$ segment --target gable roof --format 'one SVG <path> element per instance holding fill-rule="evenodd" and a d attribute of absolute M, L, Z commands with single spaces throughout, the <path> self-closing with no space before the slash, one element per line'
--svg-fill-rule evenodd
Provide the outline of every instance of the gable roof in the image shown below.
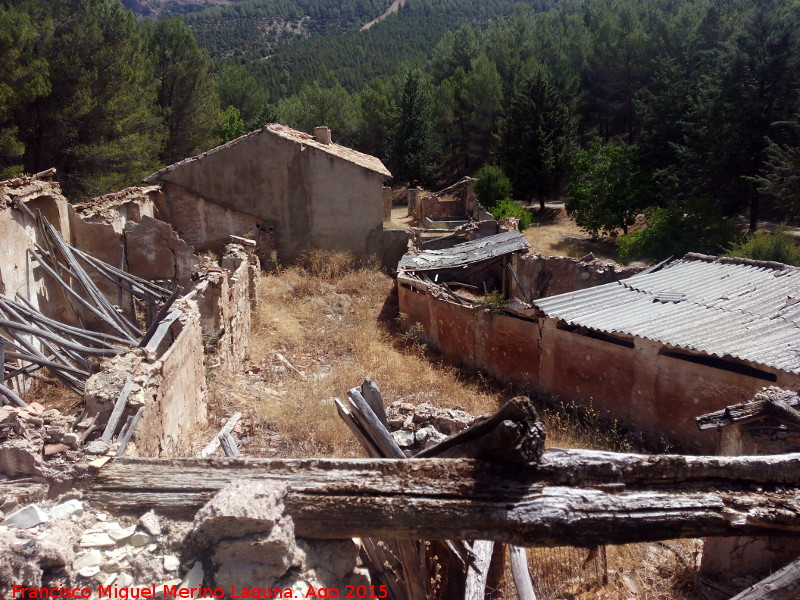
<path fill-rule="evenodd" d="M 800 269 L 776 263 L 723 259 L 691 254 L 654 272 L 644 272 L 625 280 L 538 300 L 533 303 L 548 316 L 576 325 L 608 333 L 619 333 L 642 337 L 671 346 L 695 351 L 722 358 L 731 357 L 794 373 L 800 373 Z"/>
<path fill-rule="evenodd" d="M 148 183 L 158 183 L 160 176 L 173 171 L 187 164 L 200 160 L 205 157 L 225 150 L 250 138 L 267 133 L 298 144 L 316 149 L 370 171 L 391 179 L 391 173 L 378 158 L 335 143 L 325 144 L 317 141 L 313 135 L 298 131 L 277 123 L 270 123 L 265 126 L 198 155 L 184 159 L 162 169 L 146 177 L 144 181 Z"/>
<path fill-rule="evenodd" d="M 499 257 L 512 253 L 528 249 L 530 245 L 522 233 L 515 231 L 509 231 L 498 234 L 458 244 L 450 248 L 437 250 L 427 250 L 414 254 L 407 254 L 402 257 L 398 266 L 398 271 L 409 271 L 416 272 L 454 269 Z"/>

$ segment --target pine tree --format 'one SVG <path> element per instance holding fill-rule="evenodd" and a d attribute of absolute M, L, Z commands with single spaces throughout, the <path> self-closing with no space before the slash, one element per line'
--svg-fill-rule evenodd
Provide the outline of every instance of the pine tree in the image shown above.
<path fill-rule="evenodd" d="M 20 120 L 20 136 L 26 147 L 24 162 L 26 170 L 37 171 L 56 166 L 66 191 L 79 196 L 96 195 L 134 183 L 157 167 L 157 151 L 161 143 L 163 129 L 155 109 L 155 92 L 140 30 L 132 14 L 115 0 L 55 0 L 46 4 L 31 2 L 23 6 L 35 12 L 35 20 L 39 25 L 39 43 L 37 52 L 47 61 L 51 92 L 28 104 Z"/>
<path fill-rule="evenodd" d="M 148 33 L 148 49 L 155 68 L 158 107 L 167 129 L 167 136 L 160 158 L 166 163 L 171 163 L 206 149 L 214 144 L 222 121 L 215 81 L 211 73 L 211 61 L 205 52 L 199 48 L 188 27 L 178 18 L 161 19 L 150 27 Z"/>
<path fill-rule="evenodd" d="M 516 198 L 529 200 L 538 199 L 543 210 L 546 199 L 555 196 L 561 192 L 566 181 L 575 147 L 575 126 L 570 108 L 566 100 L 552 84 L 542 68 L 534 68 L 532 73 L 525 80 L 512 98 L 506 119 L 501 129 L 499 153 L 501 165 L 512 182 Z"/>
<path fill-rule="evenodd" d="M 388 144 L 388 159 L 390 168 L 396 180 L 406 182 L 413 186 L 432 184 L 437 173 L 440 152 L 434 129 L 434 121 L 432 111 L 432 97 L 429 85 L 421 71 L 412 68 L 403 76 L 400 90 L 398 94 L 394 126 L 390 133 Z"/>

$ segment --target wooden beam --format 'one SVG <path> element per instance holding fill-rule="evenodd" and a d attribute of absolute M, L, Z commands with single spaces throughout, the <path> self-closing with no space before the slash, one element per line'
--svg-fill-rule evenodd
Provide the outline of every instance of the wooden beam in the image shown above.
<path fill-rule="evenodd" d="M 688 537 L 759 535 L 797 535 L 800 530 L 800 454 L 742 457 L 650 456 L 576 450 L 547 452 L 539 465 L 493 463 L 464 459 L 373 460 L 369 459 L 118 459 L 98 472 L 86 494 L 87 500 L 106 510 L 139 513 L 150 509 L 188 519 L 222 487 L 236 480 L 269 480 L 288 483 L 290 491 L 284 503 L 300 537 L 332 539 L 367 537 L 424 540 L 486 539 L 524 546 L 574 545 L 587 547 Z"/>
<path fill-rule="evenodd" d="M 525 549 L 517 546 L 512 545 L 510 548 L 512 576 L 517 590 L 517 595 L 519 600 L 536 600 L 536 597 L 528 565 L 527 555 Z"/>
<path fill-rule="evenodd" d="M 797 559 L 773 574 L 743 591 L 730 600 L 786 600 L 792 598 L 800 598 L 800 559 Z"/>

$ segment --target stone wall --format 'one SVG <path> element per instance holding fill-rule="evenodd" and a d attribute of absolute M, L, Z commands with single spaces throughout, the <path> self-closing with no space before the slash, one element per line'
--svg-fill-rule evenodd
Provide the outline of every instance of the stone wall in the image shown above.
<path fill-rule="evenodd" d="M 695 417 L 747 399 L 768 383 L 764 379 L 693 362 L 687 353 L 672 354 L 661 344 L 637 337 L 607 336 L 562 327 L 553 319 L 537 319 L 492 313 L 457 304 L 442 296 L 436 297 L 426 284 L 398 276 L 399 309 L 406 329 L 415 325 L 425 341 L 440 351 L 447 360 L 462 366 L 480 369 L 504 382 L 530 384 L 543 391 L 597 410 L 619 419 L 639 430 L 662 436 L 681 445 L 687 452 L 712 452 L 715 440 L 697 430 Z M 789 389 L 800 390 L 800 377 L 789 373 L 757 367 L 777 380 L 776 385 Z"/>
<path fill-rule="evenodd" d="M 514 254 L 512 264 L 519 280 L 519 286 L 515 281 L 512 288 L 512 295 L 524 299 L 536 299 L 588 288 L 598 285 L 625 279 L 634 275 L 643 269 L 635 267 L 623 267 L 615 263 L 596 259 L 591 254 L 581 259 L 559 256 L 546 256 L 533 252 L 525 254 Z"/>
<path fill-rule="evenodd" d="M 245 359 L 249 339 L 252 317 L 252 312 L 255 308 L 255 289 L 260 278 L 260 268 L 252 256 L 247 254 L 243 247 L 233 244 L 228 246 L 226 253 L 221 262 L 221 268 L 201 269 L 201 281 L 196 287 L 198 292 L 197 297 L 204 346 L 210 362 L 224 369 L 239 370 Z"/>
<path fill-rule="evenodd" d="M 179 300 L 172 306 L 183 311 L 181 317 L 174 322 L 167 336 L 156 352 L 148 353 L 144 348 L 116 356 L 102 364 L 101 370 L 87 381 L 85 397 L 87 412 L 92 415 L 99 413 L 101 422 L 106 422 L 121 391 L 129 376 L 134 384 L 123 415 L 133 415 L 141 406 L 145 409 L 133 438 L 138 455 L 156 457 L 186 456 L 191 450 L 193 431 L 206 424 L 206 385 L 202 336 L 198 308 L 193 301 Z"/>
<path fill-rule="evenodd" d="M 201 241 L 217 237 L 213 232 L 249 236 L 243 227 L 274 226 L 275 242 L 281 262 L 292 262 L 308 246 L 331 250 L 347 250 L 363 256 L 373 253 L 379 248 L 383 219 L 382 187 L 385 176 L 309 145 L 304 145 L 266 131 L 252 134 L 194 160 L 184 162 L 155 176 L 164 187 L 167 208 L 161 217 L 172 223 L 189 244 L 195 246 L 197 242 L 192 233 Z M 232 222 L 232 229 L 220 218 L 220 214 Z"/>

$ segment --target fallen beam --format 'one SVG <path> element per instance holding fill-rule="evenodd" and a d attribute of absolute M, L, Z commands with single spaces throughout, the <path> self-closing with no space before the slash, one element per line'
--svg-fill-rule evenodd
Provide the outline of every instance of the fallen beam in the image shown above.
<path fill-rule="evenodd" d="M 761 581 L 748 588 L 730 600 L 783 600 L 800 597 L 800 558 Z"/>
<path fill-rule="evenodd" d="M 521 546 L 554 545 L 595 546 L 691 537 L 758 535 L 798 535 L 800 527 L 800 454 L 742 457 L 649 456 L 577 450 L 546 452 L 540 464 L 492 463 L 467 459 L 374 460 L 370 459 L 118 459 L 98 472 L 86 493 L 87 500 L 106 510 L 139 514 L 151 509 L 180 518 L 189 518 L 222 487 L 235 480 L 268 480 L 287 483 L 290 489 L 284 503 L 300 537 L 331 539 L 370 537 L 421 540 L 495 540 Z"/>

